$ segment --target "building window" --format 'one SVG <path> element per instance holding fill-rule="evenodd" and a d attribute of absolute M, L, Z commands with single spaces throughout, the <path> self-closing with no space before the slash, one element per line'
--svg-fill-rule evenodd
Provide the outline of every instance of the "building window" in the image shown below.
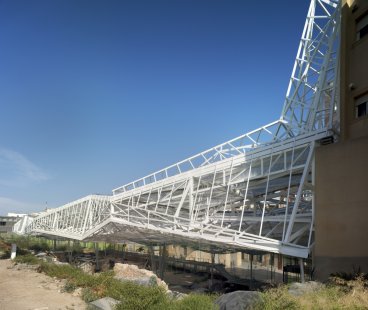
<path fill-rule="evenodd" d="M 364 37 L 364 36 L 368 35 L 368 14 L 365 15 L 357 21 L 356 26 L 356 39 L 357 41 Z"/>
<path fill-rule="evenodd" d="M 366 115 L 367 113 L 367 102 L 366 102 L 359 104 L 357 107 L 357 116 L 358 118 Z"/>
<path fill-rule="evenodd" d="M 6 226 L 6 222 L 2 221 L 0 221 L 0 226 Z"/>
<path fill-rule="evenodd" d="M 355 99 L 355 110 L 356 118 L 360 118 L 365 116 L 368 115 L 368 94 Z"/>

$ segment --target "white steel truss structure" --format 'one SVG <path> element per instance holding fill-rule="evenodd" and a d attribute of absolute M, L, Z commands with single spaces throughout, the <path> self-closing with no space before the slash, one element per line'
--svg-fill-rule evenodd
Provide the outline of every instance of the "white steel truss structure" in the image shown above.
<path fill-rule="evenodd" d="M 313 244 L 314 236 L 314 151 L 321 141 L 338 134 L 339 122 L 338 108 L 339 67 L 338 54 L 339 48 L 340 0 L 312 0 L 310 5 L 280 119 L 274 122 L 217 146 L 142 178 L 113 190 L 113 196 L 92 195 L 45 212 L 26 225 L 19 222 L 15 229 L 26 233 L 85 240 L 118 242 L 128 240 L 146 244 L 183 244 L 218 252 L 256 250 L 285 254 L 298 257 L 307 257 Z"/>

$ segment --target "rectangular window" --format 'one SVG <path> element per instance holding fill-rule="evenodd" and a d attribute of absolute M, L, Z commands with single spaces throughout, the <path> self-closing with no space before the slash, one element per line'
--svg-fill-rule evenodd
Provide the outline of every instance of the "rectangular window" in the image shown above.
<path fill-rule="evenodd" d="M 368 94 L 365 95 L 360 97 L 355 100 L 355 112 L 356 118 L 360 118 L 365 116 L 368 115 Z"/>
<path fill-rule="evenodd" d="M 2 221 L 0 221 L 0 226 L 6 226 L 6 222 Z"/>
<path fill-rule="evenodd" d="M 356 24 L 356 38 L 357 42 L 359 40 L 368 34 L 368 14 L 366 14 L 366 15 L 359 19 Z"/>
<path fill-rule="evenodd" d="M 357 116 L 358 118 L 361 117 L 365 116 L 367 113 L 367 102 L 366 102 L 359 104 L 357 107 Z"/>

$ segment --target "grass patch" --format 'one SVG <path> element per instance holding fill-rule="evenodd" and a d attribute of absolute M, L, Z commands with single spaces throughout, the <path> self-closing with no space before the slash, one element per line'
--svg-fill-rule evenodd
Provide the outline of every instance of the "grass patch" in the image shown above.
<path fill-rule="evenodd" d="M 288 286 L 281 286 L 276 288 L 272 288 L 262 293 L 262 302 L 257 305 L 256 309 L 258 310 L 291 309 L 289 310 L 300 309 L 297 299 L 288 293 Z"/>
<path fill-rule="evenodd" d="M 74 292 L 76 288 L 77 288 L 73 282 L 71 282 L 67 281 L 64 286 L 63 289 L 64 292 L 70 293 Z"/>
<path fill-rule="evenodd" d="M 116 307 L 117 310 L 132 310 L 155 309 L 169 309 L 170 301 L 168 297 L 162 288 L 157 286 L 153 287 L 148 287 L 142 286 L 129 282 L 121 282 L 121 284 L 117 284 L 113 285 L 115 292 L 110 296 L 123 302 Z M 114 294 L 115 293 L 118 293 L 118 295 Z"/>
<path fill-rule="evenodd" d="M 82 294 L 81 296 L 84 301 L 88 303 L 98 299 L 98 297 L 92 289 L 88 287 L 82 289 Z"/>
<path fill-rule="evenodd" d="M 175 302 L 170 309 L 177 310 L 190 310 L 194 309 L 203 310 L 207 310 L 218 309 L 218 306 L 214 305 L 214 301 L 218 298 L 218 295 L 207 295 L 191 294 L 180 300 Z"/>
<path fill-rule="evenodd" d="M 358 278 L 354 280 L 347 281 L 335 278 L 335 279 L 319 289 L 302 295 L 297 297 L 291 295 L 288 291 L 288 286 L 284 285 L 277 288 L 270 289 L 262 293 L 262 302 L 255 308 L 259 310 L 262 309 L 268 310 L 279 309 L 348 309 L 368 309 L 368 282 L 362 278 Z"/>
<path fill-rule="evenodd" d="M 26 255 L 19 255 L 15 257 L 14 261 L 17 263 L 22 263 L 31 265 L 35 265 L 40 264 L 40 260 L 36 257 L 34 255 L 28 254 L 24 254 Z"/>

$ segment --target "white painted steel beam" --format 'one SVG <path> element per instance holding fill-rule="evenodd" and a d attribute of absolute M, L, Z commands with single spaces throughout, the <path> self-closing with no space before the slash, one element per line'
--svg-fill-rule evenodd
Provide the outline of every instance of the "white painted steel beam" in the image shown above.
<path fill-rule="evenodd" d="M 219 252 L 251 249 L 307 258 L 313 243 L 314 212 L 313 197 L 313 167 L 314 149 L 321 139 L 337 134 L 339 130 L 338 92 L 340 1 L 312 0 L 309 9 L 294 65 L 280 119 L 151 174 L 115 189 L 112 196 L 91 195 L 42 214 L 31 222 L 16 224 L 19 232 L 83 240 L 119 242 L 127 240 L 148 244 L 177 243 Z"/>

